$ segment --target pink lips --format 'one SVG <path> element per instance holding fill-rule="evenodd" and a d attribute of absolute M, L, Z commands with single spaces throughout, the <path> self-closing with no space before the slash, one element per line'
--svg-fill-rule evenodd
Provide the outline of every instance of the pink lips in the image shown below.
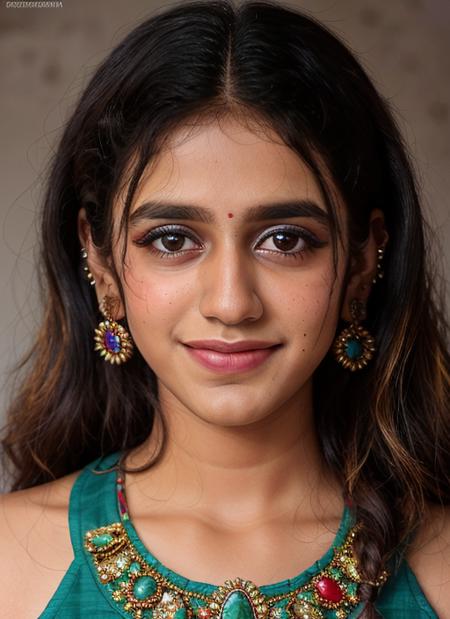
<path fill-rule="evenodd" d="M 279 348 L 279 345 L 258 341 L 245 341 L 233 343 L 229 343 L 216 340 L 200 341 L 190 342 L 186 344 L 186 350 L 195 360 L 208 369 L 222 373 L 229 373 L 247 371 L 255 368 L 261 364 Z"/>

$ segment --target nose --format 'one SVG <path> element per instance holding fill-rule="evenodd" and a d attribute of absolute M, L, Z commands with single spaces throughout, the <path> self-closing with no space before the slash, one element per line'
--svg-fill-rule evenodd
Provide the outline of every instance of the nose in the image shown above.
<path fill-rule="evenodd" d="M 255 288 L 255 265 L 243 251 L 239 252 L 232 243 L 216 250 L 203 261 L 199 278 L 201 290 L 200 311 L 205 318 L 215 318 L 228 325 L 234 325 L 247 321 L 257 320 L 263 314 L 263 306 Z"/>

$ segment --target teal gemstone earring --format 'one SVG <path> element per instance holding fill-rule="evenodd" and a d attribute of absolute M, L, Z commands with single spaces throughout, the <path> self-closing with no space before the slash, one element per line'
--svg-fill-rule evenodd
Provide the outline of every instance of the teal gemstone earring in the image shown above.
<path fill-rule="evenodd" d="M 332 349 L 333 353 L 337 360 L 345 369 L 349 369 L 353 372 L 364 368 L 372 358 L 376 348 L 374 339 L 370 333 L 360 325 L 360 322 L 366 318 L 366 309 L 364 304 L 357 299 L 353 299 L 350 304 L 350 311 L 352 318 L 352 322 L 350 326 L 342 331 L 335 339 Z"/>

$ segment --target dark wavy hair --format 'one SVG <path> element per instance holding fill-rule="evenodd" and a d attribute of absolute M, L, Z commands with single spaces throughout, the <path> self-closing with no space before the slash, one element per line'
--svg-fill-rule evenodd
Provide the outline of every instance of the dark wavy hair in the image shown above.
<path fill-rule="evenodd" d="M 79 208 L 85 207 L 95 243 L 105 257 L 111 256 L 112 204 L 133 161 L 121 226 L 126 228 L 130 205 L 143 170 L 176 128 L 204 117 L 241 116 L 271 128 L 313 171 L 322 189 L 331 219 L 334 256 L 341 235 L 330 181 L 336 186 L 349 212 L 349 253 L 356 256 L 369 231 L 369 215 L 374 208 L 383 210 L 390 240 L 384 258 L 385 277 L 374 288 L 369 299 L 367 327 L 377 340 L 377 354 L 366 369 L 349 373 L 327 355 L 313 375 L 315 418 L 324 461 L 336 473 L 362 527 L 356 547 L 361 569 L 367 580 L 375 580 L 386 563 L 422 522 L 426 504 L 449 504 L 449 370 L 448 331 L 442 291 L 437 289 L 436 265 L 432 261 L 412 165 L 387 101 L 378 93 L 358 61 L 338 38 L 313 18 L 278 2 L 250 1 L 236 5 L 231 0 L 180 2 L 142 22 L 118 45 L 94 73 L 67 124 L 51 163 L 41 219 L 40 276 L 44 317 L 34 344 L 12 373 L 15 387 L 2 437 L 5 464 L 14 466 L 12 490 L 30 487 L 75 471 L 99 456 L 121 449 L 123 458 L 149 436 L 158 410 L 157 378 L 137 350 L 128 363 L 112 367 L 93 352 L 93 332 L 100 318 L 95 292 L 83 275 L 77 226 Z M 371 585 L 361 585 L 365 617 L 376 616 Z"/>

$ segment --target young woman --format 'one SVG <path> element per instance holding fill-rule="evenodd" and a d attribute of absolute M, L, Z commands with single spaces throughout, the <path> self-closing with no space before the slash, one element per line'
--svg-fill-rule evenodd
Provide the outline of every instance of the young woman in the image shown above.
<path fill-rule="evenodd" d="M 120 43 L 94 74 L 68 123 L 52 163 L 42 215 L 42 268 L 45 311 L 41 331 L 21 367 L 25 374 L 9 411 L 2 442 L 6 460 L 14 464 L 12 491 L 2 497 L 0 516 L 0 560 L 2 617 L 121 617 L 167 619 L 344 619 L 356 617 L 450 618 L 449 417 L 449 357 L 445 312 L 436 292 L 413 170 L 389 109 L 351 53 L 322 24 L 281 4 L 249 1 L 238 6 L 223 0 L 178 4 L 143 22 Z"/>

